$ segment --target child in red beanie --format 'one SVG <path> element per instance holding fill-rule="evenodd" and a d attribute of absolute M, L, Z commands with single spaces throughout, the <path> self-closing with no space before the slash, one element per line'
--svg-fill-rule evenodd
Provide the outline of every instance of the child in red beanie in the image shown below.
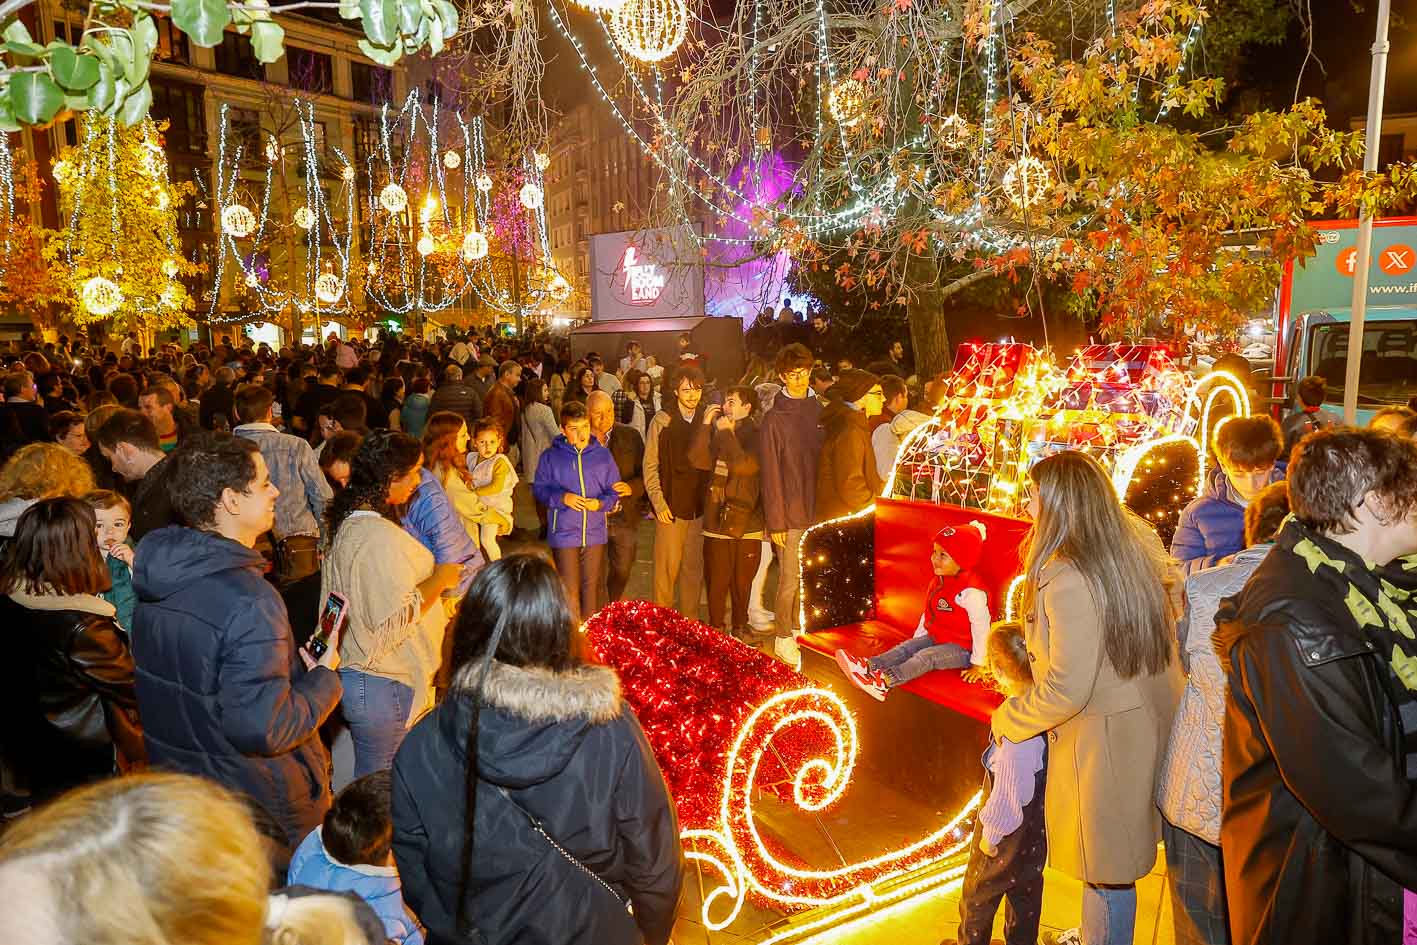
<path fill-rule="evenodd" d="M 890 689 L 932 671 L 946 669 L 972 669 L 967 678 L 980 676 L 986 660 L 986 646 L 990 628 L 988 597 L 974 571 L 982 555 L 986 532 L 982 522 L 972 521 L 962 526 L 945 526 L 934 538 L 931 564 L 935 577 L 927 591 L 925 608 L 914 636 L 870 660 L 864 660 L 838 649 L 834 657 L 847 678 L 880 702 Z"/>

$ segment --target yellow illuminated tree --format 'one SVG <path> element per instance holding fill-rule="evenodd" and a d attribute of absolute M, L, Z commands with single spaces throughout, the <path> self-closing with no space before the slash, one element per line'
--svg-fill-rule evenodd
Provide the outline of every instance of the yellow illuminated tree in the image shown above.
<path fill-rule="evenodd" d="M 182 256 L 177 236 L 176 207 L 194 193 L 190 184 L 174 185 L 171 181 L 157 126 L 148 119 L 130 128 L 92 113 L 83 119 L 78 147 L 66 150 L 53 167 L 64 225 L 45 248 L 46 256 L 63 268 L 61 280 L 72 320 L 78 324 L 108 321 L 114 331 L 136 330 L 145 338 L 160 330 L 187 324 L 194 302 L 181 279 L 200 270 Z"/>

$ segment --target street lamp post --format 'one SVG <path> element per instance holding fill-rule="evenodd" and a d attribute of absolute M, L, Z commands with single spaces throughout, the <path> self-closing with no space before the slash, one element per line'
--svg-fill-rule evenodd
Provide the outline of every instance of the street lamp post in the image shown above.
<path fill-rule="evenodd" d="M 1354 279 L 1344 391 L 1344 422 L 1350 425 L 1355 425 L 1363 346 L 1364 324 L 1368 291 L 1373 221 L 1371 212 L 1360 204 L 1360 221 Z M 1391 0 L 1379 0 L 1375 41 L 1372 47 L 1372 58 L 1363 168 L 1366 176 L 1377 170 L 1383 111 L 1385 80 L 1389 47 L 1388 38 Z"/>

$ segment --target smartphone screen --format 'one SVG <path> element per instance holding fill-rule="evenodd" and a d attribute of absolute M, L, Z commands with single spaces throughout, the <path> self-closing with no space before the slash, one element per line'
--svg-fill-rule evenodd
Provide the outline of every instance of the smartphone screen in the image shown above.
<path fill-rule="evenodd" d="M 335 638 L 347 618 L 348 602 L 341 594 L 331 591 L 327 599 L 317 629 L 308 642 L 307 649 L 317 660 L 322 657 L 327 650 L 331 640 Z"/>

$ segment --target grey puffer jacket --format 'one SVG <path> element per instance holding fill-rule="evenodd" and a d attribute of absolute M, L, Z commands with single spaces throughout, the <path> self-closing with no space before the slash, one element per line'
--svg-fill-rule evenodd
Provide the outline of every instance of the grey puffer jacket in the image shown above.
<path fill-rule="evenodd" d="M 1227 564 L 1195 572 L 1185 583 L 1186 610 L 1178 625 L 1179 648 L 1187 682 L 1174 722 L 1158 780 L 1157 803 L 1164 817 L 1173 825 L 1217 846 L 1220 841 L 1222 790 L 1223 723 L 1227 681 L 1212 642 L 1216 614 L 1221 600 L 1239 592 L 1273 546 L 1263 543 L 1240 551 Z"/>

